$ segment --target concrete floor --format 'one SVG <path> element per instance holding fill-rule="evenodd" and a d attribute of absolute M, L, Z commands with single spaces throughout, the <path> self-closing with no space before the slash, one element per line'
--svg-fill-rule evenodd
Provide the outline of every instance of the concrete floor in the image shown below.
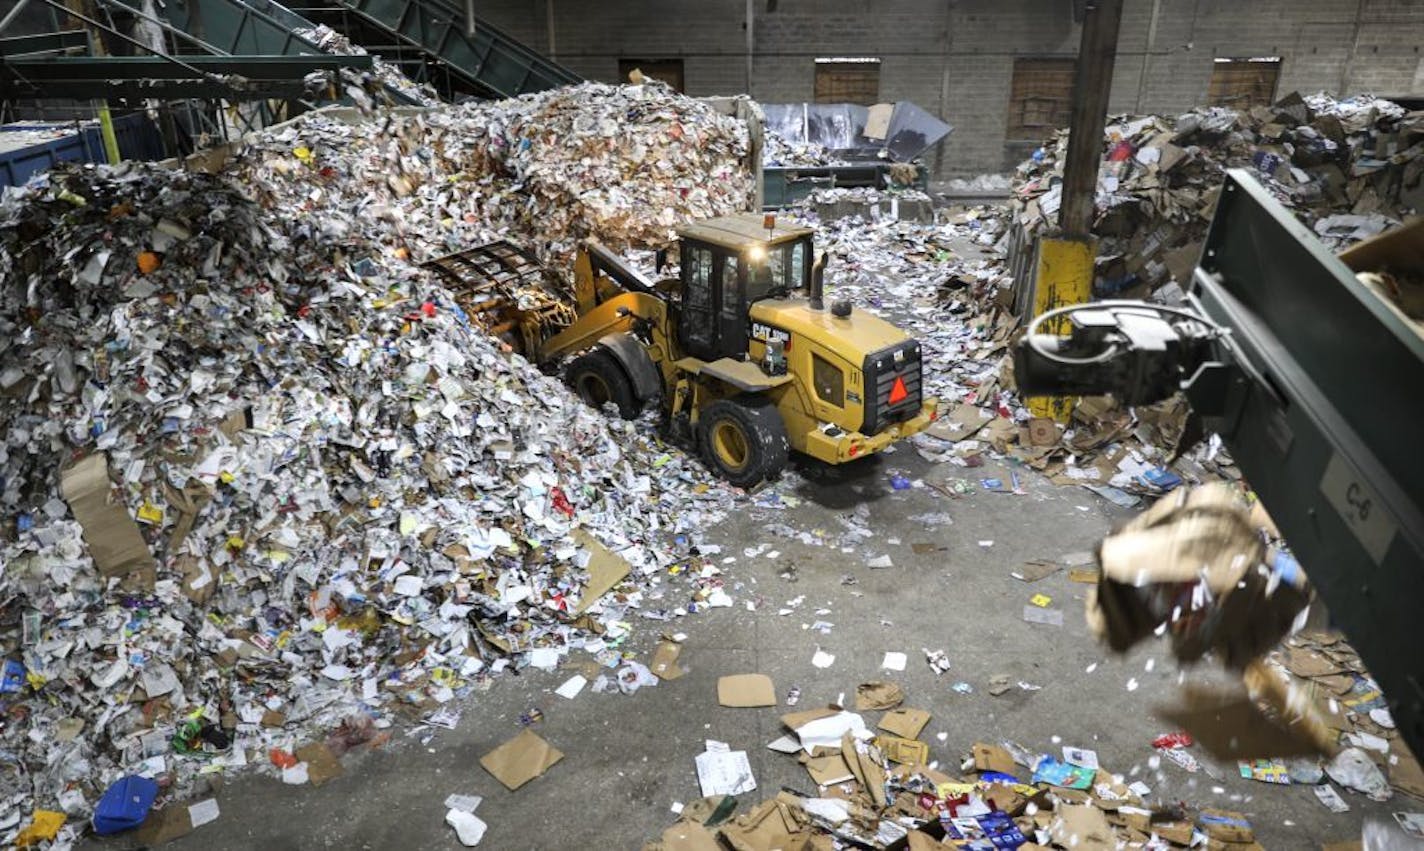
<path fill-rule="evenodd" d="M 892 491 L 891 471 L 933 479 L 1008 475 L 1004 466 L 973 470 L 928 464 L 906 446 L 894 454 L 833 470 L 802 467 L 779 487 L 807 501 L 791 511 L 752 509 L 708 530 L 705 538 L 739 559 L 725 568 L 737 604 L 665 624 L 640 620 L 633 647 L 646 662 L 662 629 L 687 633 L 682 660 L 687 676 L 630 695 L 584 693 L 570 702 L 551 693 L 571 671 L 510 676 L 465 701 L 463 719 L 454 731 L 438 731 L 427 747 L 401 733 L 381 751 L 347 756 L 345 775 L 320 788 L 285 786 L 275 778 L 247 775 L 228 784 L 219 795 L 222 817 L 170 847 L 184 849 L 459 848 L 441 802 L 450 792 L 485 796 L 477 814 L 491 826 L 481 847 L 496 849 L 638 848 L 672 823 L 671 803 L 699 798 L 693 759 L 710 737 L 747 751 L 759 786 L 754 800 L 783 786 L 814 792 L 796 759 L 764 748 L 782 732 L 777 719 L 787 708 L 729 709 L 716 705 L 716 679 L 727 674 L 762 671 L 773 677 L 779 696 L 799 685 L 802 709 L 823 704 L 871 679 L 893 679 L 906 687 L 909 705 L 929 709 L 934 717 L 923 735 L 936 759 L 953 767 L 976 740 L 1012 739 L 1045 752 L 1069 744 L 1096 749 L 1104 766 L 1143 780 L 1165 799 L 1246 811 L 1266 849 L 1304 849 L 1359 836 L 1362 814 L 1419 808 L 1405 798 L 1383 806 L 1347 792 L 1351 813 L 1332 815 L 1305 788 L 1269 786 L 1236 777 L 1233 766 L 1218 767 L 1219 780 L 1164 764 L 1158 773 L 1147 768 L 1153 737 L 1169 728 L 1153 719 L 1152 706 L 1172 700 L 1179 669 L 1154 645 L 1125 658 L 1110 658 L 1085 630 L 1082 599 L 1087 586 L 1072 583 L 1063 572 L 1028 586 L 1008 574 L 1026 560 L 1090 549 L 1104 532 L 1128 515 L 1082 489 L 1056 487 L 1031 474 L 1023 475 L 1026 496 L 980 491 L 954 500 L 926 487 Z M 519 731 L 519 714 L 537 705 L 545 714 L 536 731 L 566 754 L 546 775 L 510 793 L 479 766 L 478 757 Z M 838 514 L 865 503 L 878 538 L 853 555 L 768 536 L 766 523 L 839 532 Z M 1034 592 L 1049 594 L 1066 615 L 1062 628 L 1024 623 L 1022 607 Z M 996 672 L 1043 687 L 991 697 L 985 689 Z M 938 678 L 924 661 L 922 648 L 945 649 L 954 667 Z M 905 651 L 911 663 L 901 675 L 878 670 L 885 650 Z M 781 556 L 746 559 L 742 548 L 768 540 Z M 810 664 L 817 646 L 837 656 L 829 670 Z M 930 527 L 912 517 L 947 512 L 953 524 Z M 890 552 L 894 567 L 870 571 L 866 557 Z M 777 609 L 800 594 L 807 599 L 793 614 L 779 617 Z M 804 628 L 818 619 L 835 623 L 828 636 Z M 944 551 L 915 555 L 912 543 L 940 544 Z M 957 694 L 950 686 L 961 679 L 973 685 L 973 694 Z M 778 575 L 794 564 L 796 582 Z M 126 847 L 120 839 L 89 847 Z"/>

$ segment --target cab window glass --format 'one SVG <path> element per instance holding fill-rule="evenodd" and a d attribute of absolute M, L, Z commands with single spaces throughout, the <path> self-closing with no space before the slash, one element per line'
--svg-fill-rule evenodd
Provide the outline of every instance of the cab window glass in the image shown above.
<path fill-rule="evenodd" d="M 740 292 L 738 274 L 738 262 L 736 256 L 728 255 L 723 257 L 722 263 L 721 300 L 721 311 L 724 317 L 733 318 L 740 316 L 743 310 L 739 298 Z"/>
<path fill-rule="evenodd" d="M 712 255 L 709 249 L 693 248 L 690 252 L 689 262 L 690 266 L 686 297 L 687 307 L 696 310 L 705 310 L 710 307 L 711 295 L 709 284 L 711 275 Z"/>
<path fill-rule="evenodd" d="M 818 397 L 824 401 L 839 407 L 844 405 L 844 373 L 840 368 L 818 355 L 812 354 L 813 382 Z"/>
<path fill-rule="evenodd" d="M 767 249 L 765 258 L 751 263 L 748 274 L 748 298 L 751 302 L 778 290 L 792 291 L 806 288 L 806 260 L 808 248 L 806 240 L 799 240 L 792 243 L 784 243 Z"/>
<path fill-rule="evenodd" d="M 686 285 L 683 301 L 684 319 L 682 326 L 683 339 L 687 343 L 706 345 L 712 342 L 712 253 L 710 249 L 694 247 L 687 251 L 685 259 Z"/>

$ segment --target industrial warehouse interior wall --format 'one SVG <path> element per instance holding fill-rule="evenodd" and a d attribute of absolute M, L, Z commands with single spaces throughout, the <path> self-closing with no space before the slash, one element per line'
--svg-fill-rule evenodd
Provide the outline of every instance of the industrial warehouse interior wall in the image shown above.
<path fill-rule="evenodd" d="M 879 58 L 880 100 L 911 100 L 947 119 L 957 129 L 928 162 L 939 178 L 1008 170 L 1028 151 L 1007 136 L 1015 59 L 1073 57 L 1080 37 L 1069 0 L 703 0 L 675 3 L 653 0 L 588 3 L 575 0 L 479 0 L 480 15 L 591 80 L 616 80 L 620 59 L 681 60 L 685 93 L 697 96 L 748 91 L 764 103 L 814 100 L 817 58 Z M 1393 0 L 1126 0 L 1111 102 L 1112 111 L 1174 113 L 1207 102 L 1216 58 L 1280 57 L 1277 95 L 1292 91 L 1424 96 L 1423 2 Z"/>

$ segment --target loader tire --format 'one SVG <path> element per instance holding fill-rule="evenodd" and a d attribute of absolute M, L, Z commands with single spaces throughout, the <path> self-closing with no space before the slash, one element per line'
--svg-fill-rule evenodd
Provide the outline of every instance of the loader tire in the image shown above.
<path fill-rule="evenodd" d="M 735 486 L 745 489 L 777 476 L 788 462 L 789 446 L 784 424 L 776 407 L 765 399 L 753 396 L 743 396 L 732 399 L 717 400 L 707 405 L 699 417 L 697 431 L 705 462 L 712 471 Z"/>
<path fill-rule="evenodd" d="M 638 415 L 640 407 L 630 379 L 612 354 L 602 349 L 594 349 L 575 358 L 566 370 L 565 377 L 567 383 L 585 403 L 601 411 L 606 403 L 611 402 L 616 406 L 622 418 L 632 420 Z"/>

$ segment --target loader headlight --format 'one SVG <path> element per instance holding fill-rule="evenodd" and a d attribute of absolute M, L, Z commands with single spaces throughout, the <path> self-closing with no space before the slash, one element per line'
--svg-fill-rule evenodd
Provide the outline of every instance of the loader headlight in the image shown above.
<path fill-rule="evenodd" d="M 765 247 L 761 245 L 753 245 L 747 251 L 747 258 L 750 263 L 759 263 L 765 260 L 767 256 L 767 252 Z"/>

